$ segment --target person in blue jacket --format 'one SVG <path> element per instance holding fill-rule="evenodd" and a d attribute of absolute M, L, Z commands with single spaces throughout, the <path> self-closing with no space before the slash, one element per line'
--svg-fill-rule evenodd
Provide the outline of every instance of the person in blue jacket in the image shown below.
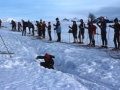
<path fill-rule="evenodd" d="M 61 42 L 61 29 L 60 22 L 58 20 L 58 25 L 56 29 L 57 37 L 58 37 L 57 42 Z"/>
<path fill-rule="evenodd" d="M 107 38 L 106 38 L 106 33 L 108 33 L 106 32 L 106 22 L 105 19 L 103 17 L 101 17 L 100 22 L 96 24 L 99 26 L 100 29 L 101 29 L 101 39 L 102 39 L 102 46 L 100 47 L 107 48 Z M 99 23 L 101 23 L 99 24 Z"/>

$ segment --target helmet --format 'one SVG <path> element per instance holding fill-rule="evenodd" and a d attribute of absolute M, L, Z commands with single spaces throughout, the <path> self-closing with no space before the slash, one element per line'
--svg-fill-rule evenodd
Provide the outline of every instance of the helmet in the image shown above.
<path fill-rule="evenodd" d="M 49 59 L 50 57 L 50 56 L 47 52 L 45 55 L 45 58 Z"/>
<path fill-rule="evenodd" d="M 59 18 L 56 18 L 56 20 L 59 20 Z"/>
<path fill-rule="evenodd" d="M 114 21 L 118 21 L 118 18 L 115 18 Z"/>

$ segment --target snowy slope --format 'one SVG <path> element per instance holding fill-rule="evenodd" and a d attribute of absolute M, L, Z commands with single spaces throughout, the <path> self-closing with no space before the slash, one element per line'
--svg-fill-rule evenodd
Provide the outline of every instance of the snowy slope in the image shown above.
<path fill-rule="evenodd" d="M 4 22 L 3 25 L 9 27 L 7 28 L 1 28 L 0 30 L 0 34 L 4 40 L 5 43 L 9 50 L 10 51 L 15 53 L 16 54 L 11 54 L 12 58 L 11 59 L 9 55 L 6 55 L 0 54 L 0 73 L 1 71 L 0 78 L 0 89 L 3 90 L 120 90 L 120 63 L 119 59 L 114 59 L 110 57 L 107 53 L 102 50 L 89 48 L 86 48 L 79 45 L 60 43 L 55 42 L 51 43 L 46 40 L 42 40 L 34 39 L 34 37 L 28 35 L 26 36 L 21 36 L 21 32 L 13 32 L 12 33 L 10 24 Z M 44 60 L 37 60 L 34 58 L 38 55 L 44 55 L 46 52 L 56 56 L 55 57 L 54 62 L 55 60 L 54 70 L 44 68 L 39 65 L 39 63 Z M 68 42 L 72 42 L 72 35 L 70 35 L 70 40 L 69 38 L 69 34 L 66 32 L 70 29 L 68 29 L 68 26 L 73 24 L 70 22 L 61 22 L 62 26 L 62 41 Z M 108 32 L 110 32 L 108 36 L 109 36 L 109 46 L 113 46 L 113 30 L 108 28 L 107 27 Z M 0 51 L 6 51 L 5 45 L 3 43 L 1 39 L 0 41 Z M 100 36 L 96 36 L 96 43 L 101 46 Z M 52 32 L 53 40 L 56 40 L 56 35 L 53 30 Z M 86 32 L 85 43 L 88 43 L 87 34 L 87 29 Z M 52 22 L 52 24 L 54 23 L 56 22 Z M 98 31 L 99 33 L 99 28 Z M 48 40 L 48 35 L 47 38 Z"/>

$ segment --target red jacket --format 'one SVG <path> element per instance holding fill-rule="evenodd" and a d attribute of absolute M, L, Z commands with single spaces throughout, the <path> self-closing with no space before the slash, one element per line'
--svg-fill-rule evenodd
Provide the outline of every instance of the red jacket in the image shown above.
<path fill-rule="evenodd" d="M 94 25 L 91 25 L 90 28 L 90 34 L 96 34 L 96 29 L 98 28 Z"/>

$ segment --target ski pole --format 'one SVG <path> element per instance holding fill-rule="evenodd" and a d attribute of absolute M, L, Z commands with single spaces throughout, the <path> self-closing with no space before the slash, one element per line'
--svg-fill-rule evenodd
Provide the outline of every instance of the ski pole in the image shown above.
<path fill-rule="evenodd" d="M 0 34 L 1 40 L 2 38 L 3 43 L 5 46 L 9 55 L 10 55 L 10 59 L 11 58 L 13 57 L 11 56 L 7 47 L 1 35 Z"/>
<path fill-rule="evenodd" d="M 110 27 L 109 28 L 108 37 L 108 42 L 109 40 L 109 39 Z"/>
<path fill-rule="evenodd" d="M 70 32 L 69 34 L 69 44 L 70 42 Z"/>

